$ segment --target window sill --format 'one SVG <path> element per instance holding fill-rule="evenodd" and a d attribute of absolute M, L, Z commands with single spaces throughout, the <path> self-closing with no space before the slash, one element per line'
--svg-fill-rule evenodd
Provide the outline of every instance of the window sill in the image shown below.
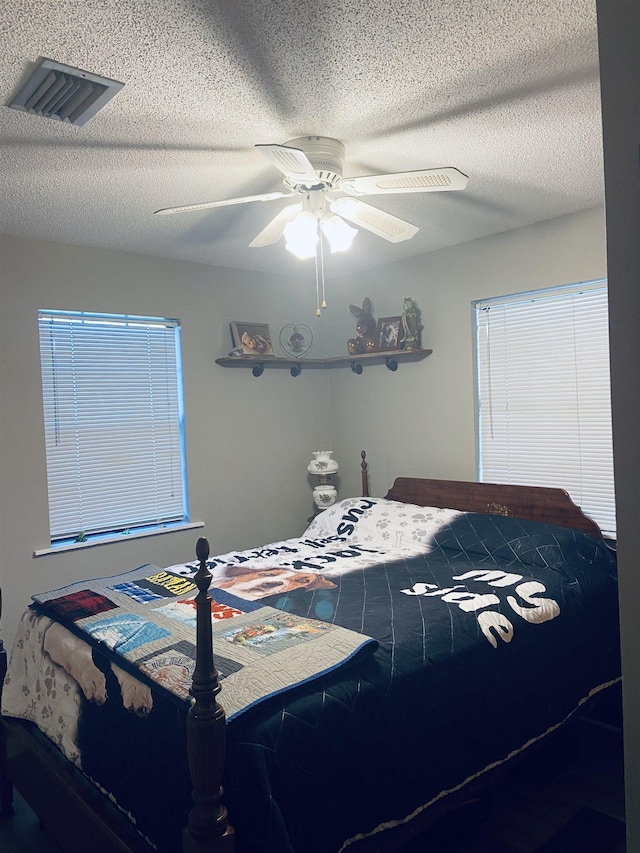
<path fill-rule="evenodd" d="M 205 522 L 191 522 L 167 527 L 126 534 L 122 534 L 91 540 L 84 542 L 73 543 L 42 549 L 35 550 L 33 553 L 33 558 L 54 554 L 95 547 L 107 544 L 141 538 L 205 527 Z"/>

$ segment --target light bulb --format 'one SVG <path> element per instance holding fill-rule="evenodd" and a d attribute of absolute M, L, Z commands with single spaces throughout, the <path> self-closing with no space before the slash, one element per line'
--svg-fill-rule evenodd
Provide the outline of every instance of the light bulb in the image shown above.
<path fill-rule="evenodd" d="M 286 225 L 283 232 L 286 244 L 286 249 L 302 260 L 310 258 L 315 256 L 318 241 L 317 220 L 316 216 L 310 211 L 301 211 L 293 220 Z"/>
<path fill-rule="evenodd" d="M 329 244 L 331 253 L 343 251 L 349 249 L 358 230 L 348 225 L 345 221 L 335 214 L 331 214 L 321 220 L 321 228 Z"/>

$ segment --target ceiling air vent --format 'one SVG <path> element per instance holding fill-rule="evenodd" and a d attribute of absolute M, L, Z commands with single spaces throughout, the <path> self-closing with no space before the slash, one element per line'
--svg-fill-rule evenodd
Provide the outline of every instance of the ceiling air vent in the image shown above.
<path fill-rule="evenodd" d="M 99 111 L 125 84 L 112 80 L 47 59 L 43 59 L 20 91 L 8 105 L 10 108 L 75 125 L 83 125 Z"/>

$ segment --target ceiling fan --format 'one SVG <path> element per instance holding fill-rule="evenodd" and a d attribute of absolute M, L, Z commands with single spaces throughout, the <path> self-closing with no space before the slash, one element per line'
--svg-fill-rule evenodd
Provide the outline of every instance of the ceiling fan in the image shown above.
<path fill-rule="evenodd" d="M 340 141 L 328 137 L 311 136 L 294 139 L 284 144 L 260 144 L 255 146 L 283 174 L 285 191 L 281 191 L 161 209 L 155 214 L 169 214 L 203 210 L 224 206 L 297 197 L 296 202 L 283 208 L 250 243 L 250 247 L 263 247 L 275 243 L 284 235 L 289 248 L 300 257 L 314 256 L 319 224 L 333 251 L 347 248 L 356 230 L 346 225 L 346 220 L 391 242 L 400 242 L 411 238 L 418 232 L 418 227 L 361 200 L 361 196 L 459 190 L 466 188 L 468 177 L 454 167 L 435 168 L 389 174 L 349 178 L 343 177 L 345 148 Z M 288 244 L 293 234 L 299 244 L 306 233 L 307 254 L 299 253 Z"/>

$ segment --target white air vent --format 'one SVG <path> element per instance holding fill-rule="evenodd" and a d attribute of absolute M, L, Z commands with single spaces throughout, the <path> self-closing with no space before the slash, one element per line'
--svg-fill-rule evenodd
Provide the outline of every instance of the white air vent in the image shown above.
<path fill-rule="evenodd" d="M 43 59 L 20 91 L 8 105 L 10 108 L 75 125 L 83 125 L 99 111 L 125 84 L 112 80 L 47 59 Z"/>

